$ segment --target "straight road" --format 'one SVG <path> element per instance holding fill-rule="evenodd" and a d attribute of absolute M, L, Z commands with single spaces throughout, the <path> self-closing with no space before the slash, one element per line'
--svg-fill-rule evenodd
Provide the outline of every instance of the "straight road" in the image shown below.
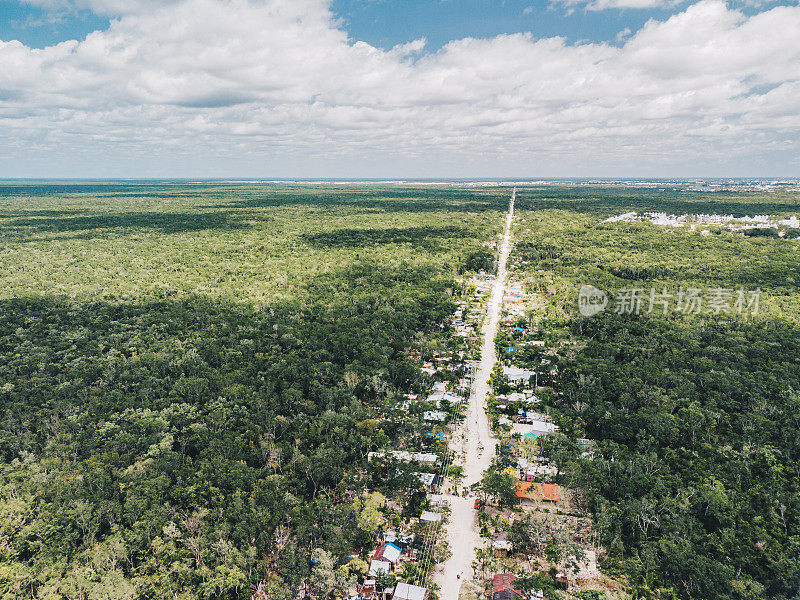
<path fill-rule="evenodd" d="M 464 454 L 464 473 L 463 486 L 467 488 L 480 480 L 484 471 L 490 464 L 495 452 L 495 443 L 492 437 L 485 409 L 485 403 L 489 388 L 489 377 L 496 361 L 495 340 L 499 325 L 505 288 L 507 259 L 511 250 L 512 224 L 516 191 L 515 187 L 510 200 L 498 261 L 497 276 L 494 282 L 482 333 L 483 339 L 480 362 L 473 383 L 465 420 L 456 435 L 451 438 L 451 449 Z M 473 507 L 474 497 L 447 496 L 452 511 L 446 534 L 452 555 L 435 576 L 441 590 L 441 600 L 458 600 L 462 583 L 473 578 L 472 562 L 475 558 L 475 552 L 482 542 L 477 524 L 476 512 Z"/>

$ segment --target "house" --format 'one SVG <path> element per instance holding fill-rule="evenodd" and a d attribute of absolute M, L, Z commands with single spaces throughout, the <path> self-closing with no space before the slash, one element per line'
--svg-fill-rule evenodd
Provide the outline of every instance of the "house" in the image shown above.
<path fill-rule="evenodd" d="M 524 501 L 526 500 L 536 502 L 543 501 L 559 503 L 561 499 L 561 489 L 559 485 L 553 484 L 545 484 L 537 482 L 526 482 L 518 481 L 516 488 L 516 493 L 517 497 Z"/>
<path fill-rule="evenodd" d="M 420 521 L 427 522 L 437 522 L 442 520 L 442 514 L 428 511 L 424 511 L 420 517 Z"/>
<path fill-rule="evenodd" d="M 549 435 L 559 430 L 558 426 L 550 422 L 534 419 L 526 419 L 528 422 L 524 424 L 519 424 L 514 428 L 514 432 L 522 435 L 523 436 L 532 436 L 536 437 Z"/>
<path fill-rule="evenodd" d="M 437 455 L 432 453 L 414 453 L 406 451 L 392 451 L 384 452 L 372 452 L 368 453 L 368 460 L 372 460 L 374 458 L 390 458 L 402 462 L 417 462 L 425 464 L 435 464 L 438 459 Z"/>
<path fill-rule="evenodd" d="M 523 458 L 517 458 L 517 466 L 519 470 L 519 477 L 524 481 L 533 481 L 534 477 L 538 475 L 546 475 L 553 476 L 558 475 L 558 468 L 553 465 L 548 464 L 544 464 L 546 459 L 539 457 L 534 457 L 533 462 Z"/>
<path fill-rule="evenodd" d="M 395 546 L 401 549 L 407 548 L 413 541 L 413 535 L 398 533 L 394 530 L 388 530 L 384 537 L 384 542 Z"/>
<path fill-rule="evenodd" d="M 374 595 L 376 591 L 376 579 L 366 579 L 363 584 L 361 588 L 360 592 L 362 596 L 370 597 Z"/>
<path fill-rule="evenodd" d="M 513 551 L 513 543 L 508 538 L 508 532 L 503 531 L 496 535 L 492 539 L 492 548 L 495 556 L 506 556 Z"/>
<path fill-rule="evenodd" d="M 391 600 L 424 600 L 426 595 L 426 588 L 400 582 L 396 586 Z"/>
<path fill-rule="evenodd" d="M 458 395 L 447 392 L 441 392 L 437 391 L 429 395 L 426 399 L 427 401 L 432 403 L 438 408 L 440 407 L 443 401 L 447 401 L 450 405 L 457 404 L 462 400 Z"/>
<path fill-rule="evenodd" d="M 436 482 L 436 475 L 433 473 L 426 473 L 418 472 L 414 473 L 422 484 L 428 486 L 433 486 Z"/>
<path fill-rule="evenodd" d="M 530 418 L 532 423 L 549 423 L 550 419 L 547 414 L 531 411 L 526 411 L 526 417 Z"/>
<path fill-rule="evenodd" d="M 389 561 L 373 560 L 370 563 L 369 572 L 369 576 L 373 577 L 377 576 L 381 572 L 385 573 L 389 573 L 391 569 L 391 564 Z"/>
<path fill-rule="evenodd" d="M 434 392 L 426 397 L 426 401 L 432 403 L 438 408 L 441 404 L 442 399 L 444 398 L 445 394 L 444 392 Z"/>
<path fill-rule="evenodd" d="M 393 543 L 385 543 L 378 547 L 373 554 L 371 560 L 374 561 L 388 562 L 392 564 L 396 563 L 401 553 L 401 548 Z"/>
<path fill-rule="evenodd" d="M 511 384 L 516 384 L 522 382 L 527 382 L 530 378 L 535 376 L 536 372 L 512 366 L 503 366 L 503 375 L 506 376 Z"/>
<path fill-rule="evenodd" d="M 512 600 L 523 597 L 521 591 L 513 587 L 516 577 L 513 573 L 504 573 L 502 574 L 496 574 L 493 579 L 492 588 L 492 600 Z"/>
<path fill-rule="evenodd" d="M 438 422 L 442 422 L 446 420 L 448 416 L 446 412 L 440 411 L 425 411 L 424 416 L 424 420 L 429 421 Z"/>

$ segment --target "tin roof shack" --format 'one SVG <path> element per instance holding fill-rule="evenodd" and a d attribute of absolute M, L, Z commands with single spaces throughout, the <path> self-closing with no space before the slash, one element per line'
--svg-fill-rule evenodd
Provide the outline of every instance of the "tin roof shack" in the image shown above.
<path fill-rule="evenodd" d="M 508 539 L 509 535 L 507 531 L 502 531 L 492 537 L 492 546 L 493 554 L 498 557 L 505 557 L 510 555 L 513 551 L 513 543 Z"/>

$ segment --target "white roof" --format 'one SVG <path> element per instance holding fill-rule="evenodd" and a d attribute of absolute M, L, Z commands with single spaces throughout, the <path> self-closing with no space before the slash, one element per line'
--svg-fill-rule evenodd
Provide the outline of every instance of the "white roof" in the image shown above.
<path fill-rule="evenodd" d="M 505 417 L 501 417 L 503 418 L 498 419 L 498 424 L 501 425 L 509 425 L 513 422 L 511 420 Z"/>
<path fill-rule="evenodd" d="M 436 463 L 438 458 L 436 454 L 430 453 L 414 453 L 406 451 L 389 451 L 387 452 L 370 452 L 368 455 L 368 460 L 370 460 L 374 457 L 390 457 L 400 461 L 411 462 L 411 461 L 425 463 Z"/>
<path fill-rule="evenodd" d="M 535 372 L 512 366 L 503 366 L 503 374 L 511 380 L 529 379 L 529 378 L 534 376 Z"/>
<path fill-rule="evenodd" d="M 391 564 L 388 561 L 372 560 L 370 564 L 369 575 L 373 576 L 377 575 L 380 571 L 387 573 L 389 572 Z"/>
<path fill-rule="evenodd" d="M 443 392 L 447 391 L 447 383 L 445 382 L 435 382 L 433 386 L 433 391 L 436 392 Z"/>
<path fill-rule="evenodd" d="M 420 517 L 420 521 L 437 522 L 441 520 L 442 516 L 440 513 L 436 513 L 428 511 L 424 511 Z"/>
<path fill-rule="evenodd" d="M 392 600 L 424 600 L 426 593 L 426 588 L 412 585 L 407 583 L 397 583 Z"/>
<path fill-rule="evenodd" d="M 510 551 L 513 550 L 513 543 L 508 540 L 496 540 L 492 542 L 493 548 L 502 550 L 506 550 Z"/>
<path fill-rule="evenodd" d="M 534 431 L 553 432 L 557 430 L 557 426 L 552 423 L 534 419 L 530 424 Z"/>
<path fill-rule="evenodd" d="M 384 546 L 383 553 L 383 557 L 390 562 L 392 563 L 396 563 L 401 553 L 400 548 L 390 543 Z"/>
<path fill-rule="evenodd" d="M 435 477 L 434 473 L 414 473 L 419 479 L 421 483 L 428 486 L 433 485 Z"/>
<path fill-rule="evenodd" d="M 535 421 L 533 422 L 548 422 L 548 415 L 541 413 L 528 411 L 525 416 Z"/>
<path fill-rule="evenodd" d="M 447 413 L 442 411 L 426 411 L 424 414 L 424 420 L 429 421 L 439 421 L 437 422 L 445 421 L 447 417 Z"/>
<path fill-rule="evenodd" d="M 447 400 L 451 404 L 455 404 L 459 403 L 461 399 L 458 395 L 447 392 L 435 392 L 428 396 L 426 399 L 426 401 L 434 403 L 438 408 L 443 400 Z"/>

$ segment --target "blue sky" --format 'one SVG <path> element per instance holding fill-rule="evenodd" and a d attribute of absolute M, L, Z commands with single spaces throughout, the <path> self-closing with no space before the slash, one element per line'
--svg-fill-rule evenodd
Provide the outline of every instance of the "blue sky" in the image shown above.
<path fill-rule="evenodd" d="M 52 11 L 13 0 L 0 0 L 0 39 L 7 40 L 15 39 L 34 47 L 42 47 L 70 39 L 82 39 L 90 32 L 107 28 L 109 21 L 108 17 L 97 15 L 89 10 L 67 11 Z"/>
<path fill-rule="evenodd" d="M 0 0 L 0 177 L 133 177 L 340 176 L 344 177 L 585 176 L 794 176 L 800 171 L 800 8 L 797 1 L 641 0 Z M 426 45 L 408 43 L 424 37 Z"/>
<path fill-rule="evenodd" d="M 417 0 L 337 0 L 333 5 L 351 36 L 385 48 L 425 36 L 432 49 L 437 49 L 451 40 L 467 37 L 483 38 L 512 33 L 531 32 L 537 37 L 564 36 L 571 41 L 586 40 L 596 41 L 613 40 L 620 30 L 638 28 L 653 15 L 653 11 L 586 11 L 581 9 L 572 11 L 545 1 L 511 0 L 496 2 L 485 0 L 449 0 L 445 1 Z M 662 14 L 671 11 L 655 11 Z"/>
<path fill-rule="evenodd" d="M 452 40 L 468 37 L 486 38 L 504 34 L 530 32 L 536 37 L 562 36 L 572 42 L 585 41 L 619 43 L 618 34 L 626 28 L 635 31 L 651 18 L 662 19 L 680 10 L 681 4 L 661 8 L 606 10 L 585 10 L 578 2 L 574 7 L 542 0 L 333 0 L 331 7 L 350 37 L 384 49 L 420 38 L 426 38 L 429 50 L 435 50 Z M 42 7 L 53 3 L 43 0 L 33 5 L 19 0 L 0 0 L 0 40 L 16 39 L 32 47 L 41 47 L 72 39 L 81 39 L 92 31 L 107 29 L 110 17 L 85 8 L 56 9 L 50 10 Z M 744 2 L 736 7 L 748 14 L 756 12 L 758 3 Z M 797 4 L 787 0 L 769 2 L 769 6 Z"/>

